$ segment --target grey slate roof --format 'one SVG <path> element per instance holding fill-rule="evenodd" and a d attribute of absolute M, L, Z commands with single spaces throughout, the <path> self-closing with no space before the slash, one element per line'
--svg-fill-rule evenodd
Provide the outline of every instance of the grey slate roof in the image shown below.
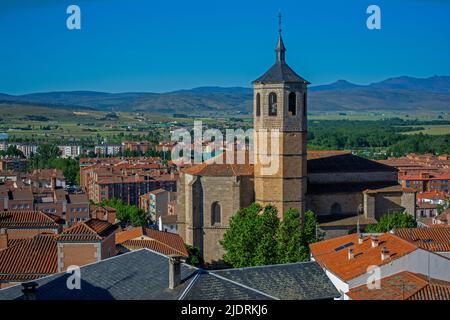
<path fill-rule="evenodd" d="M 253 83 L 294 83 L 299 82 L 309 84 L 309 82 L 297 74 L 283 61 L 277 61 L 269 70 L 260 77 L 253 81 Z"/>
<path fill-rule="evenodd" d="M 206 271 L 184 264 L 182 266 L 182 283 L 173 290 L 168 288 L 168 257 L 148 249 L 141 249 L 92 264 L 81 267 L 81 290 L 68 290 L 66 283 L 70 274 L 61 273 L 36 280 L 39 285 L 37 299 L 44 300 L 172 300 L 182 299 L 187 300 L 229 300 L 300 299 L 330 299 L 340 296 L 336 289 L 316 262 L 311 262 L 215 271 Z M 0 300 L 18 300 L 23 299 L 20 285 L 0 290 Z"/>
<path fill-rule="evenodd" d="M 301 82 L 299 83 L 311 84 L 306 80 L 304 79 L 292 70 L 287 64 L 285 60 L 285 52 L 286 50 L 280 33 L 275 51 L 276 51 L 276 61 L 274 65 L 265 73 L 257 79 L 252 82 L 255 83 L 294 83 Z"/>

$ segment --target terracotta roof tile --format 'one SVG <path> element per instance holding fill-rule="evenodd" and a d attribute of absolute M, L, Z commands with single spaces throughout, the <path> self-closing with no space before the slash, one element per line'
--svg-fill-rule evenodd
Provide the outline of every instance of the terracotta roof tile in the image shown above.
<path fill-rule="evenodd" d="M 149 228 L 138 227 L 125 231 L 116 233 L 116 244 L 120 246 L 121 245 L 133 250 L 140 248 L 147 248 L 155 250 L 164 254 L 169 250 L 168 248 L 177 254 L 180 254 L 184 256 L 188 256 L 187 250 L 182 238 L 177 234 L 176 234 L 154 230 Z"/>
<path fill-rule="evenodd" d="M 421 248 L 432 251 L 437 252 L 446 252 L 450 251 L 450 228 L 401 228 L 394 231 L 397 236 L 408 241 Z"/>
<path fill-rule="evenodd" d="M 352 289 L 346 294 L 352 299 L 357 300 L 446 300 L 450 299 L 450 283 L 442 281 L 428 283 L 427 279 L 421 275 L 404 271 L 382 279 L 381 278 L 380 285 L 381 285 L 380 289 L 369 289 L 366 284 Z"/>
<path fill-rule="evenodd" d="M 57 223 L 62 223 L 64 221 L 60 217 L 49 213 L 44 213 L 40 211 L 8 211 L 4 212 L 0 212 L 0 228 L 58 228 L 59 224 Z"/>
<path fill-rule="evenodd" d="M 358 234 L 352 234 L 315 243 L 310 244 L 311 253 L 316 261 L 324 268 L 328 270 L 344 281 L 350 280 L 367 272 L 367 268 L 372 265 L 384 265 L 409 253 L 417 249 L 415 245 L 394 235 L 388 233 L 384 233 L 378 237 L 379 241 L 378 247 L 372 247 L 371 237 L 367 235 L 365 236 L 362 244 L 358 244 Z M 385 246 L 390 252 L 390 258 L 383 260 L 381 258 L 381 251 Z M 347 254 L 350 247 L 354 250 L 354 258 L 350 261 Z"/>
<path fill-rule="evenodd" d="M 39 278 L 46 275 L 52 274 L 57 272 L 57 244 L 55 240 L 55 235 L 47 234 L 41 234 L 29 239 L 25 239 L 12 246 L 0 251 L 0 281 L 22 281 Z"/>
<path fill-rule="evenodd" d="M 65 230 L 57 237 L 57 241 L 66 242 L 81 242 L 100 241 L 114 232 L 118 227 L 106 221 L 98 219 L 91 219 L 87 221 L 81 222 Z"/>

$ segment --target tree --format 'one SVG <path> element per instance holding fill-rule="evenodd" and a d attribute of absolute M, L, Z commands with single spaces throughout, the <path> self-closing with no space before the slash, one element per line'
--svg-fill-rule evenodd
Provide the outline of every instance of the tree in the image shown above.
<path fill-rule="evenodd" d="M 414 217 L 406 212 L 395 212 L 383 215 L 380 220 L 377 224 L 369 225 L 365 228 L 365 231 L 371 233 L 382 233 L 387 232 L 393 229 L 400 228 L 416 228 L 417 224 Z"/>
<path fill-rule="evenodd" d="M 450 209 L 450 199 L 446 199 L 443 204 L 438 204 L 437 207 L 438 214 L 440 214 L 446 210 Z"/>
<path fill-rule="evenodd" d="M 7 148 L 6 152 L 2 150 L 0 155 L 7 156 L 20 157 L 24 158 L 24 155 L 22 151 L 17 148 L 17 146 L 13 145 L 9 145 Z"/>
<path fill-rule="evenodd" d="M 198 247 L 194 247 L 186 244 L 186 246 L 189 256 L 187 260 L 186 261 L 187 264 L 195 266 L 199 266 L 203 264 L 204 262 L 199 249 Z"/>
<path fill-rule="evenodd" d="M 125 204 L 122 200 L 115 198 L 110 199 L 106 199 L 101 202 L 101 205 L 106 206 L 114 207 L 117 211 L 117 218 L 118 220 L 132 224 L 134 227 L 143 226 L 147 226 L 147 213 L 143 210 L 133 205 L 129 205 Z"/>
<path fill-rule="evenodd" d="M 249 207 L 240 209 L 230 220 L 230 227 L 224 235 L 224 239 L 220 242 L 226 251 L 224 257 L 224 261 L 234 267 L 242 267 L 262 265 L 275 260 L 274 251 L 276 244 L 275 234 L 277 229 L 278 221 L 276 214 L 276 209 L 272 207 L 266 207 L 263 211 L 261 206 L 257 204 L 253 204 Z M 263 254 L 265 250 L 268 250 L 267 254 Z"/>
<path fill-rule="evenodd" d="M 37 148 L 36 152 L 33 156 L 32 162 L 34 168 L 50 168 L 51 160 L 58 158 L 61 154 L 61 152 L 59 149 L 56 145 L 48 144 L 42 144 Z"/>
<path fill-rule="evenodd" d="M 303 222 L 297 209 L 289 209 L 285 214 L 283 221 L 281 223 L 277 233 L 277 241 L 278 263 L 287 263 L 301 261 L 309 261 L 309 244 L 317 241 L 316 233 L 317 221 L 313 212 L 309 211 L 305 212 Z"/>
<path fill-rule="evenodd" d="M 286 212 L 283 221 L 279 220 L 276 208 L 270 205 L 263 208 L 257 204 L 253 204 L 250 206 L 239 210 L 230 220 L 230 227 L 225 233 L 221 244 L 225 250 L 224 261 L 234 267 L 243 267 L 303 261 L 309 260 L 309 244 L 317 241 L 316 236 L 316 228 L 317 222 L 313 212 L 309 211 L 305 213 L 303 220 L 297 210 L 291 209 Z"/>

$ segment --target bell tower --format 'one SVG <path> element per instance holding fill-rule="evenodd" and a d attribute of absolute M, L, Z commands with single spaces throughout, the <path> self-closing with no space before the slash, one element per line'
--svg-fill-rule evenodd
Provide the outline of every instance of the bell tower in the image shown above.
<path fill-rule="evenodd" d="M 307 88 L 308 82 L 293 71 L 287 64 L 285 58 L 286 49 L 284 45 L 281 33 L 281 15 L 279 15 L 279 29 L 278 42 L 275 50 L 276 54 L 276 60 L 274 64 L 265 74 L 253 81 L 254 97 L 253 115 L 254 121 L 255 164 L 254 168 L 255 198 L 256 202 L 263 205 L 272 204 L 276 206 L 280 217 L 284 218 L 284 213 L 290 208 L 296 208 L 302 215 L 305 209 L 305 198 L 307 182 Z M 267 159 L 271 159 L 271 163 L 267 165 Z M 268 137 L 264 142 L 262 137 Z"/>

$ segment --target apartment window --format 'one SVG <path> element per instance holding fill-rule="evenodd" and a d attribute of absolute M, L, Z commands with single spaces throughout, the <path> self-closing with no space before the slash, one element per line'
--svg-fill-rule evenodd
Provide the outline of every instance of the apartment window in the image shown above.
<path fill-rule="evenodd" d="M 269 108 L 268 112 L 269 116 L 277 116 L 277 95 L 273 92 L 272 91 L 269 95 Z"/>
<path fill-rule="evenodd" d="M 55 213 L 56 211 L 56 209 L 52 208 L 51 211 L 51 213 Z"/>
<path fill-rule="evenodd" d="M 289 95 L 288 100 L 288 114 L 294 116 L 296 115 L 296 94 L 295 92 L 291 92 Z"/>
<path fill-rule="evenodd" d="M 12 207 L 12 209 L 17 209 L 17 205 L 15 204 L 13 204 Z"/>

